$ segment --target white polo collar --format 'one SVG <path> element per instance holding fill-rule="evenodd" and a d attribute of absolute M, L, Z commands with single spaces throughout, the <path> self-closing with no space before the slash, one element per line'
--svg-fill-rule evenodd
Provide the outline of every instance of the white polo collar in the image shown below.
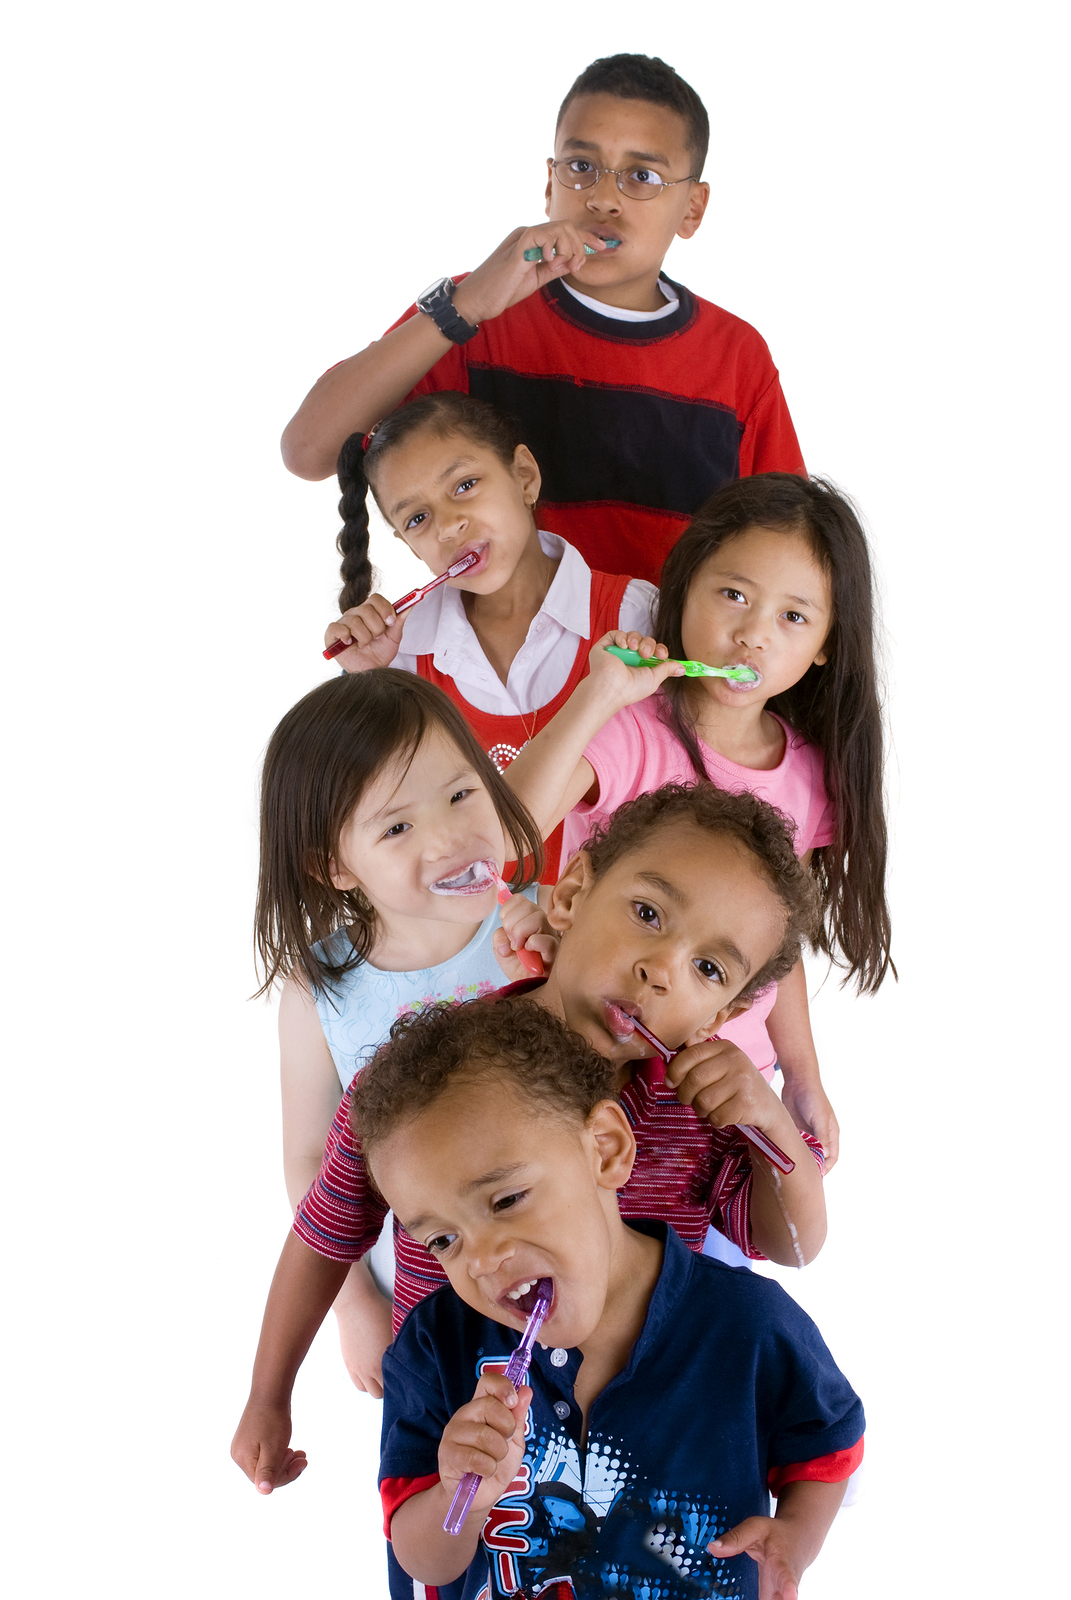
<path fill-rule="evenodd" d="M 452 652 L 471 647 L 475 637 L 466 616 L 460 592 L 445 585 L 422 600 L 406 617 L 402 647 L 407 653 L 438 656 L 444 650 Z M 590 620 L 591 572 L 579 551 L 558 535 L 539 530 L 540 545 L 547 556 L 560 559 L 556 574 L 541 608 L 543 613 L 582 639 L 587 637 Z"/>

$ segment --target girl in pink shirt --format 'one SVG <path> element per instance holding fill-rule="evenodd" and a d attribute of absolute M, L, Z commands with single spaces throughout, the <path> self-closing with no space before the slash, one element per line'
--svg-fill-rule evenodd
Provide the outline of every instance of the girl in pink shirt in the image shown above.
<path fill-rule="evenodd" d="M 890 926 L 884 886 L 887 840 L 882 794 L 882 729 L 873 641 L 872 579 L 865 537 L 851 504 L 827 483 L 780 472 L 733 481 L 706 502 L 665 562 L 653 638 L 615 632 L 600 640 L 591 653 L 591 671 L 564 708 L 509 769 L 508 780 L 547 834 L 565 816 L 563 862 L 624 801 L 671 781 L 709 780 L 733 793 L 747 789 L 779 808 L 795 827 L 795 850 L 807 860 L 821 890 L 824 918 L 818 945 L 865 992 L 874 992 L 890 969 Z M 829 1167 L 838 1157 L 838 1125 L 821 1083 L 809 1022 L 803 962 L 778 985 L 758 998 L 750 1011 L 722 1029 L 770 1080 L 779 1064 L 784 1074 L 783 1101 L 799 1126 L 821 1140 Z M 756 675 L 751 682 L 685 677 L 672 658 L 695 659 L 713 666 L 747 665 Z M 611 642 L 666 661 L 665 666 L 630 668 L 604 649 Z"/>

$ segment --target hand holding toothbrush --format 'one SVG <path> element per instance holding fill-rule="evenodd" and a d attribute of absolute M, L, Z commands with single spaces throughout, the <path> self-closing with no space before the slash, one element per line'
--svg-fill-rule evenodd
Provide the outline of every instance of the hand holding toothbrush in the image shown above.
<path fill-rule="evenodd" d="M 516 1386 L 506 1374 L 487 1371 L 481 1375 L 471 1401 L 454 1413 L 443 1432 L 438 1451 L 440 1489 L 444 1513 L 456 1519 L 458 1498 L 467 1499 L 475 1475 L 475 1487 L 461 1528 L 452 1531 L 451 1537 L 479 1535 L 487 1511 L 505 1494 L 523 1459 L 525 1446 L 524 1430 L 533 1391 L 525 1385 Z"/>
<path fill-rule="evenodd" d="M 537 948 L 528 946 L 528 937 L 541 934 L 549 927 L 538 906 L 533 906 L 526 896 L 516 895 L 490 862 L 498 887 L 498 899 L 503 930 L 497 930 L 493 941 L 496 958 L 508 975 L 506 962 L 510 952 L 521 969 L 514 981 L 524 977 L 543 978 L 545 971 L 543 960 Z M 499 938 L 499 932 L 505 930 L 508 953 Z"/>
<path fill-rule="evenodd" d="M 521 1340 L 509 1358 L 503 1376 L 510 1389 L 503 1397 L 507 1406 L 516 1406 L 520 1400 L 522 1386 L 530 1365 L 532 1350 L 543 1323 L 550 1312 L 554 1297 L 552 1279 L 542 1278 L 529 1288 L 534 1290 L 534 1303 L 528 1315 Z M 481 1467 L 474 1461 L 459 1482 L 443 1523 L 443 1531 L 453 1537 L 460 1535 L 484 1482 Z M 519 1430 L 523 1450 L 524 1429 L 522 1425 Z M 497 1458 L 497 1441 L 493 1440 L 494 1452 Z M 517 1435 L 516 1430 L 512 1438 L 515 1444 Z M 525 1305 L 522 1298 L 517 1305 Z M 512 1480 L 506 1479 L 506 1488 Z"/>
<path fill-rule="evenodd" d="M 598 703 L 602 714 L 611 714 L 627 705 L 634 704 L 653 695 L 666 679 L 685 675 L 684 665 L 669 660 L 666 646 L 635 631 L 612 630 L 598 640 L 589 653 L 589 673 L 576 692 Z M 641 663 L 649 670 L 635 671 L 635 663 Z"/>
<path fill-rule="evenodd" d="M 501 927 L 495 930 L 493 937 L 494 954 L 508 982 L 513 982 L 536 976 L 535 963 L 540 962 L 542 972 L 550 971 L 557 953 L 559 939 L 540 907 L 523 894 L 510 892 L 506 885 L 505 895 L 499 888 Z"/>
<path fill-rule="evenodd" d="M 373 668 L 390 666 L 397 654 L 402 641 L 403 621 L 393 606 L 382 594 L 374 593 L 360 605 L 345 612 L 326 628 L 324 656 L 328 659 L 340 658 L 340 663 L 347 672 L 362 672 Z"/>
<path fill-rule="evenodd" d="M 691 1105 L 696 1115 L 723 1129 L 734 1123 L 749 1141 L 764 1153 L 753 1152 L 752 1170 L 765 1180 L 752 1185 L 750 1204 L 750 1232 L 752 1244 L 768 1258 L 783 1265 L 798 1267 L 815 1257 L 825 1238 L 826 1216 L 821 1169 L 779 1098 L 743 1052 L 728 1040 L 709 1039 L 670 1053 L 665 1075 L 682 1103 Z M 770 1158 L 770 1149 L 792 1161 L 791 1173 Z"/>
<path fill-rule="evenodd" d="M 753 1143 L 786 1174 L 795 1168 L 795 1154 L 788 1156 L 783 1144 L 789 1133 L 798 1153 L 798 1134 L 779 1099 L 747 1056 L 731 1041 L 714 1038 L 675 1052 L 660 1051 L 671 1056 L 666 1065 L 666 1078 L 683 1104 L 690 1104 L 697 1115 L 722 1128 L 734 1124 Z M 638 1029 L 650 1038 L 646 1029 Z"/>
<path fill-rule="evenodd" d="M 594 231 L 595 225 L 579 229 L 569 222 L 547 220 L 530 227 L 513 229 L 480 265 L 458 282 L 452 298 L 456 309 L 467 322 L 477 326 L 492 319 L 555 279 L 570 274 L 582 274 L 586 262 L 609 248 L 618 248 L 619 240 L 611 246 Z"/>
<path fill-rule="evenodd" d="M 402 634 L 401 616 L 428 594 L 477 565 L 481 558 L 479 549 L 470 549 L 441 573 L 425 584 L 411 591 L 392 604 L 376 593 L 358 607 L 351 608 L 325 632 L 326 647 L 322 654 L 330 661 L 355 645 L 358 653 L 351 663 L 344 664 L 347 671 L 361 671 L 380 666 L 388 666 L 398 652 Z M 368 652 L 362 661 L 359 653 L 362 649 Z"/>

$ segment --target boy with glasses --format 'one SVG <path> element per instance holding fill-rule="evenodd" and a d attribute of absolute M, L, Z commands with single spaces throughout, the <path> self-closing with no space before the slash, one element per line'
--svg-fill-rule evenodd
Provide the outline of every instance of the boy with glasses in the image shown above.
<path fill-rule="evenodd" d="M 663 276 L 661 263 L 674 237 L 691 238 L 702 221 L 710 191 L 701 176 L 709 135 L 708 117 L 695 91 L 657 57 L 620 55 L 596 61 L 577 78 L 560 109 L 546 192 L 547 223 L 514 230 L 473 273 L 433 284 L 380 341 L 323 374 L 282 435 L 284 461 L 297 475 L 318 480 L 333 474 L 339 450 L 349 434 L 365 432 L 407 398 L 448 389 L 471 392 L 513 414 L 544 475 L 539 526 L 570 541 L 594 569 L 657 581 L 663 560 L 698 506 L 724 482 L 761 471 L 806 471 L 768 347 L 753 328 Z"/>

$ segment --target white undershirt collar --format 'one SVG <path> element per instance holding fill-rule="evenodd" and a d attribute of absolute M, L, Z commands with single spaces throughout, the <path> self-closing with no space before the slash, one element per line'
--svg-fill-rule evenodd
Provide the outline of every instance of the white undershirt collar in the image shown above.
<path fill-rule="evenodd" d="M 606 304 L 581 293 L 563 280 L 559 280 L 562 287 L 581 303 L 591 310 L 610 319 L 634 322 L 648 322 L 664 318 L 676 310 L 680 303 L 678 295 L 665 279 L 659 278 L 656 286 L 668 302 L 662 308 L 648 312 L 637 311 Z"/>

